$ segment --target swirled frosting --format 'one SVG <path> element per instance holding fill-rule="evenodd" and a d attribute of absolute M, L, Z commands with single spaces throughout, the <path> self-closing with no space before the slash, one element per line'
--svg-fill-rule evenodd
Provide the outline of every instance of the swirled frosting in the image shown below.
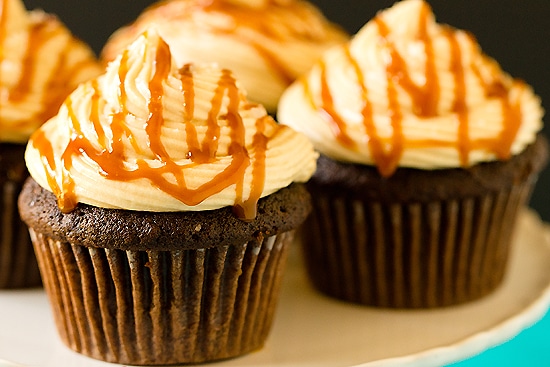
<path fill-rule="evenodd" d="M 217 62 L 221 67 L 231 69 L 247 91 L 250 99 L 265 106 L 271 112 L 275 111 L 279 97 L 285 88 L 300 75 L 307 71 L 326 49 L 348 40 L 347 34 L 326 19 L 319 10 L 309 3 L 301 0 L 170 0 L 160 2 L 145 10 L 134 23 L 115 32 L 110 38 L 104 48 L 101 56 L 106 60 L 111 60 L 128 44 L 148 28 L 155 27 L 170 46 L 176 60 L 180 66 L 190 62 L 196 63 Z"/>
<path fill-rule="evenodd" d="M 238 217 L 253 220 L 258 199 L 291 184 L 308 180 L 316 166 L 316 154 L 307 138 L 288 127 L 278 125 L 262 106 L 249 102 L 230 71 L 208 64 L 187 64 L 181 68 L 177 67 L 166 42 L 154 31 L 149 31 L 141 36 L 109 65 L 105 74 L 81 85 L 67 98 L 57 114 L 32 135 L 28 144 L 25 158 L 31 175 L 41 186 L 55 193 L 61 210 L 68 212 L 80 201 L 97 207 L 159 212 L 209 210 L 233 205 Z"/>
<path fill-rule="evenodd" d="M 399 167 L 411 167 L 423 169 L 435 169 L 470 166 L 483 161 L 504 160 L 523 151 L 526 146 L 533 142 L 542 126 L 543 111 L 539 99 L 529 86 L 503 72 L 497 62 L 483 53 L 473 36 L 467 32 L 437 23 L 429 5 L 422 0 L 405 0 L 378 14 L 359 31 L 348 44 L 328 51 L 309 73 L 290 87 L 281 98 L 278 110 L 278 121 L 306 134 L 313 142 L 317 150 L 336 160 L 376 166 L 382 175 L 389 176 Z"/>
<path fill-rule="evenodd" d="M 41 11 L 27 12 L 21 0 L 0 0 L 0 141 L 8 142 L 25 143 L 32 132 L 41 124 L 56 113 L 63 100 L 80 82 L 98 75 L 101 71 L 101 67 L 89 47 L 73 37 L 68 29 L 56 18 Z"/>

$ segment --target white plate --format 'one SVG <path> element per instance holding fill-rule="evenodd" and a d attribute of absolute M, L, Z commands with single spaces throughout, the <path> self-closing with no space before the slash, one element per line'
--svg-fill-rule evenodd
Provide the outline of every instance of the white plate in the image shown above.
<path fill-rule="evenodd" d="M 550 306 L 550 231 L 530 210 L 522 214 L 514 240 L 514 249 L 508 274 L 503 285 L 495 292 L 482 300 L 465 305 L 443 309 L 415 311 L 381 310 L 342 303 L 320 295 L 313 290 L 307 281 L 297 252 L 292 254 L 288 266 L 278 311 L 270 338 L 263 349 L 243 357 L 215 364 L 215 366 L 359 366 L 363 367 L 396 366 L 439 366 L 469 357 L 509 339 L 541 318 Z M 104 367 L 113 365 L 90 359 L 68 350 L 58 339 L 45 295 L 41 290 L 0 292 L 0 358 L 26 366 L 85 367 Z"/>

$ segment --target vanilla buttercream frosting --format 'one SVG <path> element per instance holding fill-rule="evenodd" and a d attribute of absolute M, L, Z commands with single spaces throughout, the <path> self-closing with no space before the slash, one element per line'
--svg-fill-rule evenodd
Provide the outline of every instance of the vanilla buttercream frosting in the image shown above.
<path fill-rule="evenodd" d="M 65 101 L 57 114 L 32 135 L 28 144 L 25 158 L 31 175 L 42 187 L 56 194 L 61 211 L 68 212 L 79 202 L 99 207 L 158 212 L 210 210 L 232 205 L 243 219 L 254 219 L 257 200 L 295 182 L 306 182 L 315 170 L 317 156 L 309 139 L 288 127 L 278 125 L 262 106 L 248 101 L 231 71 L 209 64 L 187 64 L 180 68 L 172 57 L 169 45 L 153 30 L 143 34 L 108 66 L 106 73 L 79 86 Z"/>
<path fill-rule="evenodd" d="M 170 0 L 159 2 L 148 8 L 131 25 L 121 28 L 113 34 L 105 45 L 102 56 L 105 60 L 111 60 L 127 45 L 148 28 L 155 28 L 171 47 L 175 58 L 180 66 L 190 62 L 198 63 L 215 62 L 222 67 L 232 70 L 248 92 L 249 99 L 263 105 L 271 112 L 275 111 L 279 97 L 285 88 L 300 75 L 309 69 L 325 50 L 335 45 L 347 41 L 348 35 L 339 27 L 328 21 L 318 9 L 308 2 L 300 0 Z"/>
<path fill-rule="evenodd" d="M 485 161 L 503 160 L 521 152 L 534 141 L 542 126 L 543 110 L 539 99 L 528 85 L 502 71 L 496 61 L 484 54 L 473 36 L 465 31 L 437 23 L 429 5 L 422 0 L 404 0 L 379 13 L 370 21 L 346 44 L 328 51 L 309 73 L 289 87 L 281 99 L 278 109 L 278 120 L 307 135 L 318 151 L 336 160 L 376 166 L 382 175 L 389 176 L 399 167 L 410 167 L 422 169 L 438 169 L 470 166 Z"/>
<path fill-rule="evenodd" d="M 80 82 L 98 75 L 101 71 L 101 67 L 90 48 L 82 42 L 74 38 L 71 33 L 56 17 L 37 10 L 28 12 L 20 0 L 0 0 L 0 141 L 6 142 L 25 143 L 32 132 L 41 124 L 56 113 L 63 100 Z"/>

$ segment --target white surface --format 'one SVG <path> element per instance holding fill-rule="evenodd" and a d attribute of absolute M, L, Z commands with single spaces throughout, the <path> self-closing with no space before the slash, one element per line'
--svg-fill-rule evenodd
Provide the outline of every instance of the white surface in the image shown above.
<path fill-rule="evenodd" d="M 515 237 L 513 254 L 508 275 L 504 283 L 497 291 L 480 301 L 456 307 L 435 310 L 407 311 L 374 309 L 347 304 L 327 298 L 315 292 L 306 280 L 299 256 L 292 254 L 288 266 L 277 317 L 269 340 L 262 350 L 237 359 L 212 364 L 216 366 L 359 366 L 363 367 L 396 366 L 439 366 L 465 358 L 508 340 L 543 316 L 550 304 L 550 230 L 531 212 L 524 212 Z M 85 367 L 101 367 L 114 365 L 93 360 L 70 351 L 60 342 L 55 329 L 46 297 L 41 290 L 0 292 L 0 367 L 8 366 L 2 359 L 26 366 Z"/>

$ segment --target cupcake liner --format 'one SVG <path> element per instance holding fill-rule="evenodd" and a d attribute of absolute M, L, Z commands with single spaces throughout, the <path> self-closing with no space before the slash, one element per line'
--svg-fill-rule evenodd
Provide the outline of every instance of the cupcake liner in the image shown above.
<path fill-rule="evenodd" d="M 505 273 L 513 230 L 519 209 L 527 202 L 534 184 L 533 180 L 484 196 L 422 203 L 418 202 L 388 203 L 350 198 L 344 193 L 324 192 L 318 187 L 312 193 L 315 198 L 313 212 L 300 231 L 307 271 L 314 286 L 327 295 L 346 301 L 373 306 L 395 308 L 425 308 L 447 306 L 475 300 L 495 290 L 502 281 Z"/>
<path fill-rule="evenodd" d="M 274 315 L 289 245 L 295 233 L 291 231 L 240 245 L 222 246 L 205 249 L 173 251 L 127 251 L 85 247 L 55 240 L 30 229 L 47 293 L 51 303 L 56 324 L 62 340 L 70 348 L 85 355 L 105 361 L 132 365 L 197 363 L 235 357 L 262 347 L 269 333 Z"/>
<path fill-rule="evenodd" d="M 28 176 L 23 157 L 24 145 L 7 144 L 3 143 L 0 146 L 0 161 L 2 165 L 0 169 L 0 259 L 0 289 L 9 289 L 41 286 L 40 274 L 27 227 L 20 218 L 17 203 L 17 199 L 25 180 Z"/>

